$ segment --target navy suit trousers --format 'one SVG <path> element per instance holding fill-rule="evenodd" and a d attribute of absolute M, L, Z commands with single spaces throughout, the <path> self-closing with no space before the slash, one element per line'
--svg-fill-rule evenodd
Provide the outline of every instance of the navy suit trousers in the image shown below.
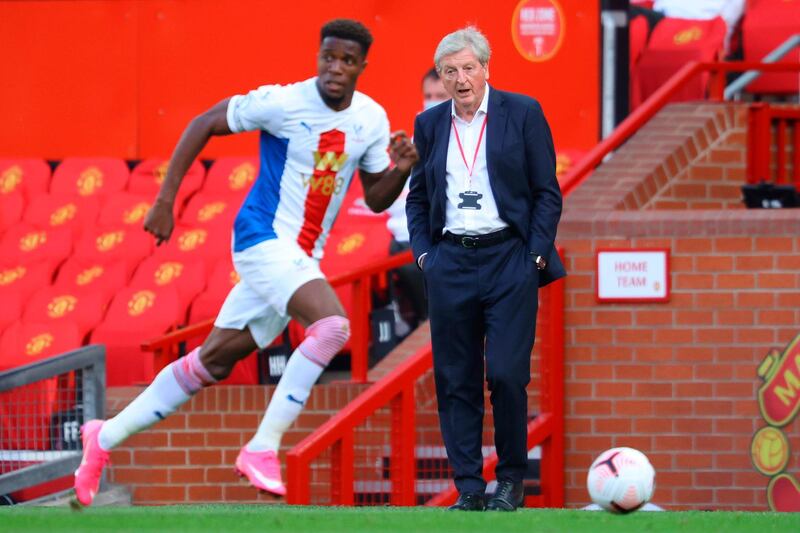
<path fill-rule="evenodd" d="M 441 429 L 456 487 L 462 493 L 485 491 L 486 482 L 482 475 L 482 445 L 484 402 L 484 376 L 488 385 L 494 418 L 495 444 L 499 459 L 495 474 L 498 480 L 521 481 L 527 467 L 527 386 L 530 380 L 530 359 L 535 336 L 535 326 L 538 303 L 539 272 L 521 239 L 514 238 L 485 248 L 467 248 L 447 240 L 439 241 L 427 255 L 423 265 L 428 297 L 436 389 Z"/>

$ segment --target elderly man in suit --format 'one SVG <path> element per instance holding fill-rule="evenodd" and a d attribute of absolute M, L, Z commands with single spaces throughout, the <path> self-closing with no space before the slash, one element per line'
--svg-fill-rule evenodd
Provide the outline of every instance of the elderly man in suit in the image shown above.
<path fill-rule="evenodd" d="M 554 245 L 563 200 L 555 175 L 555 159 L 551 134 L 539 103 L 530 97 L 498 90 L 488 85 L 489 42 L 475 27 L 468 27 L 443 37 L 433 58 L 451 99 L 416 116 L 414 139 L 420 158 L 412 172 L 407 207 L 412 250 L 425 279 L 428 295 L 438 407 L 442 434 L 460 498 L 450 509 L 512 511 L 523 504 L 523 477 L 527 463 L 527 386 L 530 380 L 530 356 L 534 341 L 539 287 L 566 275 Z M 486 504 L 484 496 L 487 482 L 482 478 L 483 375 L 490 389 L 495 425 L 495 444 L 499 459 L 496 470 L 497 490 Z"/>

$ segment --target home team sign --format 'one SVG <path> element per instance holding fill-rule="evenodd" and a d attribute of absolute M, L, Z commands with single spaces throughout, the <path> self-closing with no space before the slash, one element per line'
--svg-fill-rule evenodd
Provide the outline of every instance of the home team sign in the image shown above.
<path fill-rule="evenodd" d="M 668 302 L 670 288 L 669 249 L 597 249 L 597 298 L 599 302 Z"/>

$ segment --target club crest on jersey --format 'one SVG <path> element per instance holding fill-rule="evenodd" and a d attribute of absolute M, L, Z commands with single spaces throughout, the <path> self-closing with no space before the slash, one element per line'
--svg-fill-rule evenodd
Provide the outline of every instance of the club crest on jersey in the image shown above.
<path fill-rule="evenodd" d="M 363 126 L 359 124 L 355 124 L 353 129 L 354 129 L 355 136 L 354 136 L 353 140 L 357 142 L 364 142 L 364 140 L 361 134 L 363 130 Z"/>

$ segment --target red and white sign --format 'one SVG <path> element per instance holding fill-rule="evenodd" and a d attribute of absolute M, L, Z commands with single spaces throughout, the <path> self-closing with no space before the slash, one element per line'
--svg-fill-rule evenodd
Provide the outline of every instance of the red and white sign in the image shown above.
<path fill-rule="evenodd" d="M 670 289 L 669 249 L 597 249 L 597 298 L 599 302 L 668 302 Z"/>
<path fill-rule="evenodd" d="M 549 60 L 557 53 L 563 41 L 564 35 L 564 17 L 560 4 L 555 0 L 520 0 L 512 16 L 512 37 L 517 49 L 522 56 L 529 61 L 538 62 Z"/>

